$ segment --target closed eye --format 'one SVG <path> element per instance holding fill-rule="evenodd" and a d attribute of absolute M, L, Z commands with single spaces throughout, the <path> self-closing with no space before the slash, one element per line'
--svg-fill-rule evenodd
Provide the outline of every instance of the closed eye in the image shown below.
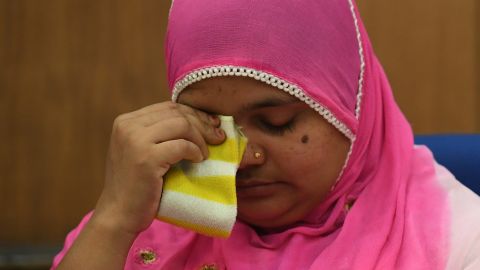
<path fill-rule="evenodd" d="M 292 118 L 286 122 L 281 124 L 274 124 L 265 119 L 261 118 L 258 122 L 261 128 L 268 133 L 279 136 L 284 135 L 285 132 L 289 131 L 293 131 L 295 122 L 295 118 L 296 117 Z"/>

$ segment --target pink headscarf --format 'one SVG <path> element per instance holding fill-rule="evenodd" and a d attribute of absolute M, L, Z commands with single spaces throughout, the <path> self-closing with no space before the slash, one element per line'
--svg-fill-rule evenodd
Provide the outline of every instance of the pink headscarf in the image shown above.
<path fill-rule="evenodd" d="M 375 55 L 355 5 L 351 0 L 256 0 L 175 0 L 171 8 L 167 33 L 166 50 L 169 84 L 175 100 L 183 89 L 191 83 L 214 76 L 246 76 L 262 81 L 298 97 L 309 105 L 352 141 L 349 156 L 337 183 L 328 196 L 300 225 L 280 233 L 259 236 L 248 225 L 238 222 L 231 237 L 226 240 L 215 239 L 217 249 L 222 253 L 227 268 L 246 269 L 246 264 L 265 269 L 444 269 L 448 250 L 448 226 L 449 222 L 446 195 L 436 181 L 432 156 L 426 148 L 414 148 L 411 128 L 395 102 L 387 79 Z"/>

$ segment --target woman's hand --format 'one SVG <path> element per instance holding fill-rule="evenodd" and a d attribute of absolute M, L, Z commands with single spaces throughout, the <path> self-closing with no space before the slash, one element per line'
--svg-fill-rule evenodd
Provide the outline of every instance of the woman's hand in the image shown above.
<path fill-rule="evenodd" d="M 219 118 L 187 106 L 170 102 L 164 102 L 149 106 L 133 112 L 121 115 L 115 119 L 112 132 L 106 165 L 106 176 L 105 185 L 95 210 L 92 221 L 112 230 L 135 235 L 146 229 L 150 225 L 157 213 L 162 191 L 163 177 L 172 165 L 184 159 L 196 162 L 200 162 L 208 157 L 207 144 L 221 144 L 225 138 L 224 132 L 219 128 L 220 124 Z"/>
<path fill-rule="evenodd" d="M 137 235 L 148 227 L 156 216 L 162 191 L 163 177 L 172 165 L 184 159 L 196 162 L 202 161 L 208 157 L 207 144 L 218 144 L 224 141 L 226 134 L 219 128 L 220 122 L 219 118 L 191 108 L 186 106 L 169 102 L 165 102 L 146 107 L 134 112 L 125 114 L 116 118 L 113 127 L 107 160 L 105 185 L 93 215 L 76 239 L 58 267 L 59 270 L 91 269 L 92 270 L 123 269 L 128 252 Z"/>

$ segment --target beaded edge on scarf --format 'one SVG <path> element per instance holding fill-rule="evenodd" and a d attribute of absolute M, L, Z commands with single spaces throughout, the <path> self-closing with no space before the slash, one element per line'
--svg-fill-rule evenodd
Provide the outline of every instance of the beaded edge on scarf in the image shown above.
<path fill-rule="evenodd" d="M 360 71 L 358 83 L 358 90 L 356 99 L 357 99 L 355 111 L 355 116 L 358 121 L 360 116 L 361 110 L 362 99 L 363 93 L 363 88 L 365 69 L 366 64 L 365 59 L 363 46 L 362 37 L 360 30 L 358 19 L 356 14 L 355 5 L 353 4 L 353 0 L 348 0 L 355 28 L 357 41 L 359 47 L 358 49 L 360 61 Z M 336 188 L 341 179 L 350 160 L 351 154 L 352 154 L 356 138 L 356 135 L 352 140 L 343 166 L 334 184 L 331 188 L 331 192 Z"/>
<path fill-rule="evenodd" d="M 169 16 L 173 7 L 174 1 L 175 0 L 171 0 L 171 3 L 169 11 Z"/>
<path fill-rule="evenodd" d="M 266 72 L 256 70 L 251 68 L 236 66 L 219 66 L 207 67 L 195 70 L 191 72 L 178 81 L 173 88 L 172 99 L 175 103 L 182 90 L 195 82 L 208 78 L 222 76 L 240 76 L 253 78 L 284 91 L 304 102 L 321 115 L 330 123 L 349 139 L 353 141 L 355 136 L 349 128 L 335 117 L 325 106 L 317 102 L 308 96 L 301 88 L 294 84 Z"/>
<path fill-rule="evenodd" d="M 355 112 L 355 115 L 358 121 L 360 115 L 360 111 L 363 92 L 363 87 L 365 68 L 365 61 L 364 52 L 361 33 L 359 27 L 358 19 L 355 11 L 355 7 L 353 4 L 352 0 L 348 0 L 350 7 L 350 8 L 354 22 L 356 32 L 356 36 L 359 48 L 360 66 L 360 71 L 358 85 L 357 100 Z"/>
<path fill-rule="evenodd" d="M 347 126 L 336 118 L 326 107 L 310 98 L 301 88 L 275 76 L 264 72 L 255 70 L 250 68 L 234 66 L 213 66 L 195 70 L 186 75 L 175 84 L 172 95 L 172 99 L 175 103 L 182 90 L 191 84 L 206 78 L 221 76 L 248 76 L 278 88 L 298 98 L 306 103 L 313 109 L 323 116 L 327 121 L 333 125 L 353 143 L 356 137 Z M 365 68 L 365 64 L 363 44 L 361 38 L 361 33 L 359 28 L 358 19 L 355 11 L 355 7 L 352 0 L 348 0 L 355 27 L 357 40 L 359 48 L 360 68 L 356 101 L 355 116 L 359 120 L 361 104 L 363 93 L 363 87 Z M 174 0 L 172 0 L 170 12 L 173 6 Z M 349 156 L 352 148 L 347 155 Z"/>

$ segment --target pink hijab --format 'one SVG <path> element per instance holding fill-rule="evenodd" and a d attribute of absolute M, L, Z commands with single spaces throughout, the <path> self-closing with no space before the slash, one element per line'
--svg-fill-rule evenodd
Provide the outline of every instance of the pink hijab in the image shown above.
<path fill-rule="evenodd" d="M 166 45 L 169 86 L 173 91 L 173 100 L 190 83 L 214 76 L 246 76 L 262 81 L 298 97 L 309 105 L 352 141 L 349 156 L 336 184 L 326 200 L 299 225 L 281 233 L 259 236 L 247 225 L 238 221 L 231 236 L 228 240 L 208 239 L 228 269 L 445 269 L 448 248 L 449 218 L 445 193 L 436 181 L 433 158 L 426 148 L 414 148 L 412 130 L 395 102 L 387 79 L 375 55 L 353 0 L 221 0 L 175 0 L 170 11 Z"/>

